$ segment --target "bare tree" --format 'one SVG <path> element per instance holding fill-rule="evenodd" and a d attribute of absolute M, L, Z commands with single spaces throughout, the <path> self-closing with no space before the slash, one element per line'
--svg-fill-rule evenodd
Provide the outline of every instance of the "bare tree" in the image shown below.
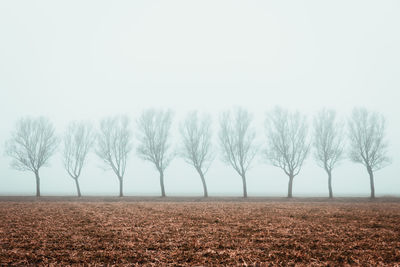
<path fill-rule="evenodd" d="M 336 164 L 342 159 L 344 148 L 343 124 L 337 121 L 336 117 L 336 113 L 334 110 L 330 110 L 322 109 L 314 118 L 314 156 L 317 162 L 317 164 L 325 170 L 328 176 L 328 180 L 329 198 L 333 198 L 332 185 L 332 171 Z"/>
<path fill-rule="evenodd" d="M 65 168 L 68 173 L 74 180 L 76 185 L 78 197 L 81 197 L 81 193 L 79 184 L 78 179 L 80 175 L 88 154 L 91 148 L 94 141 L 94 136 L 92 128 L 90 124 L 83 122 L 71 122 L 67 128 L 64 138 L 64 148 L 63 159 Z"/>
<path fill-rule="evenodd" d="M 130 123 L 128 116 L 116 116 L 108 118 L 102 120 L 100 124 L 100 131 L 98 132 L 96 154 L 104 161 L 107 169 L 112 169 L 116 175 L 119 181 L 119 196 L 123 197 L 123 182 L 128 156 L 132 149 L 132 145 L 131 141 L 132 137 L 132 133 L 129 127 Z"/>
<path fill-rule="evenodd" d="M 212 135 L 211 128 L 211 120 L 210 116 L 205 115 L 200 118 L 196 112 L 191 112 L 180 126 L 180 131 L 182 139 L 182 147 L 180 151 L 180 155 L 187 163 L 192 165 L 196 170 L 200 176 L 203 186 L 204 197 L 208 197 L 208 193 L 206 183 L 204 176 L 212 162 L 214 158 L 211 153 L 211 139 Z"/>
<path fill-rule="evenodd" d="M 159 171 L 161 192 L 162 197 L 166 197 L 164 183 L 164 171 L 171 161 L 173 157 L 173 154 L 169 152 L 170 145 L 169 141 L 170 137 L 170 131 L 172 120 L 172 112 L 169 110 L 165 111 L 152 109 L 148 109 L 143 112 L 137 121 L 138 129 L 138 134 L 137 136 L 139 143 L 137 150 L 138 155 L 143 159 L 153 163 L 158 171 Z"/>
<path fill-rule="evenodd" d="M 375 198 L 374 176 L 374 172 L 381 169 L 390 164 L 390 160 L 387 155 L 387 147 L 388 145 L 385 139 L 385 119 L 382 115 L 375 112 L 371 112 L 364 108 L 355 108 L 352 113 L 351 119 L 349 121 L 349 132 L 350 146 L 349 157 L 354 162 L 363 164 L 366 168 L 370 178 L 371 198 Z"/>
<path fill-rule="evenodd" d="M 242 108 L 236 108 L 236 110 L 224 112 L 220 118 L 220 128 L 219 137 L 222 153 L 222 158 L 224 162 L 232 166 L 237 173 L 241 176 L 243 187 L 243 196 L 247 198 L 247 192 L 246 173 L 250 165 L 256 154 L 257 150 L 254 143 L 255 137 L 255 131 L 253 127 L 251 127 L 252 117 L 248 111 Z"/>
<path fill-rule="evenodd" d="M 39 172 L 41 167 L 46 166 L 50 157 L 55 153 L 59 142 L 55 134 L 55 130 L 53 124 L 48 119 L 43 117 L 33 118 L 26 117 L 19 120 L 16 125 L 16 128 L 12 134 L 12 137 L 7 141 L 5 153 L 13 159 L 11 165 L 14 169 L 22 171 L 31 171 L 35 174 L 36 182 L 36 196 L 40 197 L 40 177 Z"/>
<path fill-rule="evenodd" d="M 265 155 L 268 161 L 274 166 L 281 168 L 289 178 L 288 191 L 288 198 L 292 197 L 293 178 L 298 175 L 309 151 L 310 145 L 307 139 L 307 134 L 308 130 L 306 118 L 298 112 L 294 113 L 291 113 L 286 110 L 277 107 L 268 116 L 265 124 L 267 135 L 267 148 L 265 151 Z"/>

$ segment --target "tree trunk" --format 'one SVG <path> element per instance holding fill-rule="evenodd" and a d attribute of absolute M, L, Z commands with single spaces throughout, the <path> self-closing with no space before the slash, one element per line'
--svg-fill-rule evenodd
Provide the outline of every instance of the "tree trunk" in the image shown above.
<path fill-rule="evenodd" d="M 123 197 L 123 178 L 121 177 L 117 178 L 119 179 L 119 197 Z"/>
<path fill-rule="evenodd" d="M 245 174 L 242 175 L 243 189 L 243 197 L 246 198 L 247 198 L 247 187 Z"/>
<path fill-rule="evenodd" d="M 37 171 L 39 170 L 35 171 L 36 183 L 36 196 L 39 197 L 40 197 L 40 182 L 39 171 Z"/>
<path fill-rule="evenodd" d="M 374 181 L 374 177 L 373 170 L 369 167 L 367 167 L 368 172 L 370 177 L 370 181 L 371 195 L 370 197 L 373 199 L 375 198 L 375 192 Z"/>
<path fill-rule="evenodd" d="M 293 175 L 289 175 L 288 191 L 288 198 L 292 198 L 292 188 L 294 176 Z"/>
<path fill-rule="evenodd" d="M 162 170 L 159 170 L 160 174 L 160 182 L 161 192 L 161 196 L 164 197 L 166 196 L 165 192 L 164 183 L 164 175 Z"/>
<path fill-rule="evenodd" d="M 81 197 L 81 193 L 79 184 L 78 179 L 78 177 L 77 177 L 75 178 L 74 178 L 77 190 L 78 197 Z"/>
<path fill-rule="evenodd" d="M 328 174 L 328 184 L 329 194 L 329 198 L 333 198 L 332 183 L 332 174 L 330 170 L 326 170 Z"/>
<path fill-rule="evenodd" d="M 198 168 L 198 172 L 200 176 L 203 186 L 204 197 L 208 197 L 208 193 L 206 184 L 203 172 L 199 169 Z"/>

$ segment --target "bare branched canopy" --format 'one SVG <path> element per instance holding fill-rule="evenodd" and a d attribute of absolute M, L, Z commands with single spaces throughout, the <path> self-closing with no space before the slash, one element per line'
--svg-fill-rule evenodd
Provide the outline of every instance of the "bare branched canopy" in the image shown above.
<path fill-rule="evenodd" d="M 316 160 L 318 165 L 323 168 L 327 171 L 331 171 L 339 161 L 343 158 L 344 144 L 344 133 L 343 124 L 337 121 L 336 116 L 336 112 L 333 110 L 328 110 L 324 109 L 317 114 L 314 119 L 314 156 Z"/>
<path fill-rule="evenodd" d="M 6 144 L 6 148 L 5 153 L 12 158 L 11 166 L 17 170 L 26 171 L 31 171 L 35 173 L 36 181 L 36 196 L 40 196 L 40 182 L 39 171 L 41 167 L 46 166 L 50 157 L 54 154 L 59 143 L 53 124 L 46 118 L 42 117 L 36 118 L 28 118 L 21 118 L 16 124 L 16 128 L 10 139 Z"/>
<path fill-rule="evenodd" d="M 269 115 L 266 121 L 267 140 L 268 146 L 264 153 L 266 157 L 272 165 L 280 168 L 289 176 L 296 176 L 300 171 L 304 161 L 308 154 L 310 146 L 307 140 L 307 134 L 308 130 L 306 118 L 299 113 L 289 113 L 289 111 L 277 107 Z"/>
<path fill-rule="evenodd" d="M 208 197 L 207 187 L 205 182 L 204 175 L 208 170 L 214 158 L 211 147 L 212 130 L 211 127 L 211 117 L 207 115 L 199 116 L 197 112 L 191 112 L 180 126 L 180 130 L 182 141 L 182 146 L 180 150 L 180 155 L 187 163 L 192 165 L 198 172 L 202 180 L 204 192 L 204 196 Z"/>
<path fill-rule="evenodd" d="M 102 120 L 100 124 L 100 130 L 97 137 L 97 144 L 96 153 L 98 157 L 102 159 L 107 167 L 108 168 L 112 169 L 119 179 L 122 180 L 124 176 L 126 169 L 127 160 L 130 153 L 132 149 L 132 133 L 129 126 L 130 126 L 129 119 L 127 116 L 116 116 L 114 117 L 110 117 Z"/>
<path fill-rule="evenodd" d="M 138 154 L 143 160 L 147 160 L 153 163 L 158 170 L 164 171 L 171 161 L 174 155 L 169 151 L 170 145 L 169 138 L 170 140 L 170 130 L 172 122 L 172 111 L 169 110 L 165 111 L 150 109 L 143 112 L 137 122 L 138 126 L 138 133 L 137 137 L 139 142 L 137 149 Z"/>
<path fill-rule="evenodd" d="M 265 151 L 265 155 L 268 161 L 274 166 L 281 168 L 289 178 L 288 197 L 292 197 L 292 186 L 293 178 L 298 175 L 307 156 L 309 151 L 310 145 L 307 139 L 307 134 L 308 130 L 306 117 L 297 112 L 293 113 L 278 107 L 269 114 L 266 121 L 267 143 L 267 148 Z"/>
<path fill-rule="evenodd" d="M 148 109 L 142 113 L 137 122 L 138 128 L 138 132 L 137 136 L 139 143 L 137 150 L 138 156 L 144 160 L 152 162 L 160 174 L 160 181 L 161 193 L 163 197 L 165 196 L 164 177 L 164 171 L 168 166 L 175 155 L 170 152 L 170 130 L 172 122 L 172 111 L 169 110 L 165 111 L 152 109 Z"/>
<path fill-rule="evenodd" d="M 248 111 L 242 108 L 237 108 L 233 111 L 228 111 L 223 113 L 220 118 L 220 126 L 219 139 L 221 147 L 222 156 L 222 160 L 233 167 L 236 172 L 242 177 L 244 197 L 247 197 L 246 173 L 257 152 L 257 149 L 254 142 L 255 140 L 255 129 L 251 126 L 252 116 Z"/>
<path fill-rule="evenodd" d="M 12 158 L 11 166 L 17 170 L 26 171 L 38 172 L 40 168 L 48 163 L 49 158 L 53 155 L 57 148 L 59 141 L 55 134 L 55 130 L 53 124 L 48 119 L 43 117 L 35 118 L 28 118 L 21 118 L 17 123 L 16 128 L 12 135 L 11 139 L 6 144 L 6 154 Z"/>
<path fill-rule="evenodd" d="M 64 138 L 64 148 L 63 159 L 65 168 L 70 176 L 76 180 L 80 175 L 88 154 L 93 144 L 95 137 L 91 124 L 83 122 L 73 122 L 68 125 Z"/>
<path fill-rule="evenodd" d="M 372 171 L 376 171 L 381 169 L 390 164 L 390 159 L 387 155 L 387 150 L 388 144 L 385 138 L 385 120 L 383 116 L 374 112 L 370 112 L 364 108 L 357 108 L 353 110 L 351 118 L 349 122 L 349 134 L 350 146 L 349 157 L 354 162 L 363 164 L 364 166 Z"/>
<path fill-rule="evenodd" d="M 211 117 L 206 115 L 200 117 L 197 112 L 192 112 L 187 116 L 185 120 L 180 126 L 180 130 L 182 141 L 182 146 L 180 150 L 180 155 L 187 163 L 192 165 L 198 170 L 205 174 L 214 158 L 211 147 L 212 130 L 211 127 Z"/>

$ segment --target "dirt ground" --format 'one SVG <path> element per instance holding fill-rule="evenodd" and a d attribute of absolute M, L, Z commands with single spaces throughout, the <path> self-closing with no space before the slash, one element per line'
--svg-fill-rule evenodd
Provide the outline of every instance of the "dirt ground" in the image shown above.
<path fill-rule="evenodd" d="M 363 199 L 340 199 L 333 201 L 321 199 L 269 199 L 255 198 L 244 201 L 238 198 L 205 199 L 173 198 L 82 198 L 8 198 L 2 197 L 0 201 L 0 265 L 82 265 L 86 263 L 102 265 L 106 264 L 125 265 L 154 265 L 158 266 L 173 265 L 246 265 L 267 264 L 284 266 L 291 265 L 363 265 L 400 265 L 400 201 L 396 199 L 386 199 L 374 201 Z"/>

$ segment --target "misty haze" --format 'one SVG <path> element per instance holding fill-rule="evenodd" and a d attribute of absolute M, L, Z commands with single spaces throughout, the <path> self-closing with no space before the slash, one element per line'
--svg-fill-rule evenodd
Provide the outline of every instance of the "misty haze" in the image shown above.
<path fill-rule="evenodd" d="M 32 265 L 105 264 L 128 265 L 225 265 L 269 263 L 276 264 L 395 265 L 400 263 L 399 243 L 400 195 L 400 122 L 398 102 L 400 98 L 400 3 L 396 1 L 216 1 L 68 1 L 7 1 L 0 2 L 0 156 L 0 239 L 0 264 Z M 360 233 L 343 241 L 341 237 L 349 233 Z M 30 248 L 28 240 L 43 240 Z M 333 233 L 324 226 L 329 220 Z"/>

